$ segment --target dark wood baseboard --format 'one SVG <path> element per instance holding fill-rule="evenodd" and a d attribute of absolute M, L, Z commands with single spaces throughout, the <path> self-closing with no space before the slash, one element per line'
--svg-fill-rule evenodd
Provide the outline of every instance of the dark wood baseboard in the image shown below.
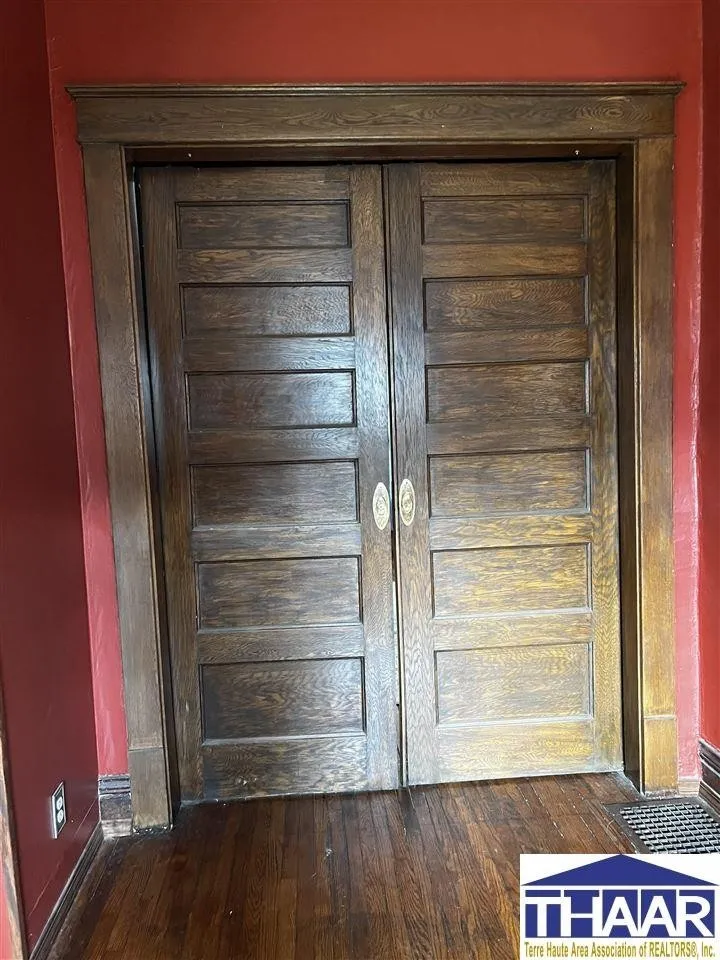
<path fill-rule="evenodd" d="M 94 861 L 101 847 L 103 839 L 103 831 L 99 822 L 94 829 L 53 910 L 30 956 L 30 960 L 46 960 L 71 909 Z"/>
<path fill-rule="evenodd" d="M 101 821 L 104 838 L 109 839 L 130 835 L 132 831 L 132 812 L 131 783 L 129 775 L 107 775 L 98 777 L 98 795 Z"/>
<path fill-rule="evenodd" d="M 701 739 L 699 745 L 699 751 L 702 772 L 700 786 L 700 797 L 708 803 L 720 815 L 720 749 Z"/>

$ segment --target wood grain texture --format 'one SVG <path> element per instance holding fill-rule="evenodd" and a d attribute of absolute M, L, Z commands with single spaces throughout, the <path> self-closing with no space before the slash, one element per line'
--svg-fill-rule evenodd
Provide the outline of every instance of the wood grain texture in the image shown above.
<path fill-rule="evenodd" d="M 361 607 L 366 639 L 365 671 L 369 785 L 380 789 L 400 784 L 400 771 L 397 714 L 400 696 L 396 639 L 392 538 L 390 525 L 379 531 L 373 517 L 372 496 L 378 481 L 390 489 L 390 411 L 385 248 L 383 213 L 382 173 L 377 167 L 354 167 L 351 176 L 351 232 L 353 240 L 353 302 L 356 342 L 356 410 L 359 444 L 358 469 L 360 527 L 362 540 L 361 575 Z"/>
<path fill-rule="evenodd" d="M 423 242 L 427 244 L 446 243 L 502 241 L 506 242 L 547 241 L 551 239 L 559 241 L 584 239 L 587 229 L 584 197 L 542 198 L 544 197 L 483 199 L 465 197 L 456 199 L 425 199 L 422 206 L 423 228 Z"/>
<path fill-rule="evenodd" d="M 311 88 L 247 87 L 159 87 L 69 88 L 75 100 L 80 142 L 120 142 L 136 144 L 270 144 L 325 143 L 334 139 L 349 144 L 380 140 L 385 143 L 433 142 L 442 143 L 477 141 L 612 140 L 673 134 L 674 95 L 679 89 L 679 84 L 589 84 L 513 85 L 406 87 L 315 87 Z"/>
<path fill-rule="evenodd" d="M 319 523 L 357 520 L 358 515 L 355 465 L 350 460 L 321 463 L 237 464 L 225 466 L 197 466 L 192 469 L 191 476 L 194 524 L 198 526 L 245 523 L 250 524 Z"/>
<path fill-rule="evenodd" d="M 589 489 L 586 453 L 582 450 L 539 453 L 494 454 L 436 457 L 429 457 L 430 517 L 454 517 L 487 516 L 494 514 L 585 511 L 589 505 Z"/>
<path fill-rule="evenodd" d="M 199 334 L 214 330 L 242 332 L 243 336 L 313 336 L 350 334 L 351 328 L 349 285 L 293 286 L 224 284 L 217 286 L 197 285 L 183 288 L 182 293 L 184 328 L 186 334 Z"/>
<path fill-rule="evenodd" d="M 312 630 L 301 627 L 249 629 L 241 630 L 200 630 L 198 634 L 198 663 L 203 664 L 217 663 L 224 664 L 247 661 L 269 661 L 323 659 L 338 657 L 362 657 L 365 649 L 363 624 L 323 625 L 314 624 Z"/>
<path fill-rule="evenodd" d="M 644 771 L 645 783 L 645 792 L 651 795 L 674 795 L 677 787 L 677 753 L 676 720 L 675 715 L 665 717 L 661 716 L 645 716 L 643 726 L 643 739 L 647 752 Z"/>
<path fill-rule="evenodd" d="M 580 717 L 589 715 L 591 703 L 591 683 L 589 646 L 580 644 L 545 645 L 522 647 L 509 654 L 502 649 L 443 652 L 436 654 L 439 724 L 468 723 L 480 724 L 506 720 L 537 719 L 548 717 Z"/>
<path fill-rule="evenodd" d="M 239 423 L 251 429 L 268 428 L 354 425 L 353 378 L 351 372 L 339 373 L 267 374 L 243 374 L 189 375 L 187 382 L 189 429 L 223 429 Z"/>
<path fill-rule="evenodd" d="M 584 243 L 569 243 L 550 245 L 499 243 L 466 242 L 451 245 L 427 245 L 423 247 L 423 274 L 428 279 L 445 279 L 477 276 L 494 277 L 536 276 L 564 274 L 573 275 L 584 275 L 586 268 L 586 252 Z"/>
<path fill-rule="evenodd" d="M 245 798 L 292 794 L 316 794 L 362 790 L 366 782 L 367 738 L 363 733 L 343 736 L 338 735 L 247 740 L 236 743 L 215 743 L 204 746 L 202 752 L 206 799 L 231 799 L 242 794 Z"/>
<path fill-rule="evenodd" d="M 589 644 L 592 639 L 592 612 L 554 611 L 537 613 L 468 617 L 460 619 L 434 620 L 431 627 L 435 650 L 472 649 L 490 648 L 567 643 Z"/>
<path fill-rule="evenodd" d="M 585 293 L 585 280 L 581 277 L 547 278 L 514 277 L 500 280 L 483 279 L 437 280 L 425 282 L 425 322 L 427 331 L 476 330 L 488 329 L 505 331 L 518 327 L 524 334 L 532 327 L 584 325 L 586 320 Z"/>
<path fill-rule="evenodd" d="M 588 601 L 588 551 L 585 544 L 571 546 L 531 547 L 436 552 L 433 556 L 433 589 L 435 617 L 446 617 L 503 612 L 587 607 Z"/>
<path fill-rule="evenodd" d="M 622 761 L 622 721 L 619 556 L 619 525 L 617 381 L 616 199 L 615 167 L 609 161 L 598 161 L 590 188 L 588 203 L 589 258 L 588 291 L 590 346 L 590 408 L 593 413 L 590 461 L 593 521 L 591 580 L 590 588 L 595 619 L 594 644 L 594 704 L 596 749 L 607 761 L 609 766 L 618 767 Z"/>
<path fill-rule="evenodd" d="M 243 524 L 195 529 L 191 535 L 191 552 L 194 560 L 199 563 L 211 563 L 220 561 L 274 559 L 287 559 L 311 555 L 315 558 L 339 556 L 343 558 L 359 556 L 362 549 L 360 523 L 299 524 L 276 526 L 251 526 Z"/>
<path fill-rule="evenodd" d="M 345 371 L 355 366 L 355 337 L 253 337 L 224 333 L 217 336 L 210 334 L 200 337 L 188 337 L 184 339 L 183 349 L 185 368 L 188 373 L 221 373 L 226 370 L 251 371 L 315 370 L 321 368 L 326 371 L 338 370 Z M 341 382 L 348 379 L 348 373 L 338 378 Z M 277 380 L 269 380 L 269 386 L 278 384 Z"/>
<path fill-rule="evenodd" d="M 201 563 L 198 570 L 198 615 L 201 628 L 231 628 L 245 626 L 357 622 L 360 616 L 359 603 L 359 571 L 356 557 L 345 558 L 265 561 L 247 561 L 232 563 Z"/>
<path fill-rule="evenodd" d="M 581 415 L 587 413 L 586 382 L 586 369 L 584 361 L 559 363 L 535 363 L 447 368 L 428 368 L 427 373 L 427 414 L 429 422 L 487 420 L 501 417 L 506 419 L 548 416 Z"/>
<path fill-rule="evenodd" d="M 516 777 L 519 767 L 534 771 L 533 775 L 540 776 L 549 774 L 559 766 L 566 774 L 587 772 L 603 765 L 594 757 L 594 732 L 592 720 L 573 720 L 561 719 L 522 723 L 514 722 L 458 727 L 439 727 L 437 732 L 440 778 L 446 782 Z"/>
<path fill-rule="evenodd" d="M 393 351 L 394 410 L 395 420 L 395 479 L 397 492 L 404 479 L 410 479 L 417 491 L 415 517 L 411 527 L 397 521 L 398 600 L 402 614 L 400 623 L 403 742 L 407 782 L 433 782 L 436 778 L 434 733 L 436 721 L 434 673 L 434 655 L 428 625 L 432 617 L 431 566 L 427 483 L 422 481 L 427 469 L 425 430 L 426 417 L 422 287 L 423 277 L 420 213 L 419 165 L 393 165 L 386 170 L 388 251 L 389 255 L 390 310 Z"/>
<path fill-rule="evenodd" d="M 317 249 L 294 249 L 285 251 L 281 257 L 276 250 L 253 249 L 177 251 L 177 266 L 179 282 L 186 284 L 199 284 L 220 283 L 232 284 L 287 283 L 291 284 L 346 283 L 352 280 L 351 253 L 346 249 L 329 250 Z"/>
<path fill-rule="evenodd" d="M 226 205 L 215 202 L 211 204 L 180 204 L 177 211 L 178 231 L 178 246 L 183 249 L 221 249 L 324 248 L 346 247 L 349 239 L 348 208 L 346 203 L 261 203 L 238 202 Z"/>
<path fill-rule="evenodd" d="M 510 165 L 478 162 L 471 165 L 439 162 L 423 164 L 420 173 L 420 187 L 423 198 L 479 198 L 486 201 L 490 198 L 532 198 L 535 202 L 539 197 L 544 203 L 546 198 L 575 196 L 581 196 L 586 193 L 592 174 L 592 163 L 578 162 L 571 165 L 560 162 L 533 163 L 518 161 Z"/>
<path fill-rule="evenodd" d="M 205 741 L 243 739 L 254 737 L 278 737 L 363 732 L 363 710 L 364 696 L 361 659 L 346 659 L 236 664 L 232 666 L 221 664 L 204 666 L 201 675 L 203 710 L 203 729 Z"/>
<path fill-rule="evenodd" d="M 358 430 L 354 427 L 264 430 L 260 432 L 236 427 L 232 430 L 212 431 L 190 431 L 188 438 L 188 460 L 194 464 L 213 464 L 224 461 L 237 462 L 283 462 L 301 459 L 320 460 L 354 459 L 358 456 L 359 444 Z"/>
<path fill-rule="evenodd" d="M 228 960 L 232 958 L 294 960 L 417 960 L 420 956 L 441 960 L 514 960 L 518 953 L 519 853 L 630 853 L 633 849 L 606 812 L 603 804 L 632 801 L 638 796 L 621 776 L 592 775 L 422 788 L 378 794 L 265 800 L 197 806 L 183 810 L 172 833 L 115 840 L 105 847 L 49 960 L 83 960 L 181 957 L 185 960 Z"/>
<path fill-rule="evenodd" d="M 537 330 L 493 330 L 489 331 L 479 330 L 457 332 L 429 333 L 425 336 L 426 361 L 430 365 L 461 365 L 491 361 L 496 363 L 520 361 L 569 360 L 584 359 L 588 352 L 588 335 L 585 329 Z"/>
<path fill-rule="evenodd" d="M 176 195 L 180 203 L 206 203 L 268 201 L 286 201 L 290 198 L 296 201 L 333 201 L 349 199 L 350 167 L 336 164 L 328 166 L 268 166 L 239 169 L 232 167 L 184 167 L 175 169 Z"/>
<path fill-rule="evenodd" d="M 544 451 L 555 449 L 572 449 L 586 447 L 590 436 L 590 418 L 586 416 L 574 416 L 541 419 L 534 417 L 512 420 L 503 419 L 481 423 L 461 421 L 432 424 L 427 424 L 427 439 L 428 453 L 432 455 L 454 455 L 460 448 L 465 454 L 502 451 L 519 452 L 531 450 Z"/>
<path fill-rule="evenodd" d="M 180 289 L 176 266 L 176 235 L 174 178 L 161 170 L 147 168 L 141 178 L 145 281 L 150 350 L 149 354 L 158 465 L 168 629 L 178 756 L 179 777 L 183 799 L 198 799 L 202 794 L 202 774 L 200 762 L 201 714 L 195 659 L 195 572 L 188 539 L 191 496 L 189 473 L 185 466 L 188 409 L 185 374 L 182 365 L 182 339 Z"/>
<path fill-rule="evenodd" d="M 130 679 L 125 686 L 125 709 L 127 718 L 129 763 L 133 793 L 133 821 L 139 827 L 162 826 L 170 824 L 170 789 L 166 770 L 157 781 L 146 779 L 145 750 L 156 748 L 164 752 L 164 698 L 167 679 L 158 669 L 162 660 L 156 579 L 157 562 L 147 444 L 151 413 L 145 404 L 138 363 L 140 334 L 129 224 L 130 209 L 123 152 L 118 146 L 86 146 L 83 154 L 97 331 L 100 360 L 110 496 L 124 677 Z"/>
<path fill-rule="evenodd" d="M 432 550 L 468 550 L 498 547 L 504 548 L 521 547 L 531 547 L 539 543 L 547 545 L 556 544 L 578 545 L 592 542 L 595 520 L 591 514 L 580 515 L 573 513 L 541 514 L 529 515 L 468 518 L 435 518 L 430 521 L 430 542 Z M 515 560 L 514 556 L 508 554 L 508 560 Z"/>
<path fill-rule="evenodd" d="M 642 431 L 653 421 L 663 425 L 638 452 L 637 462 L 638 502 L 641 529 L 638 561 L 642 585 L 640 622 L 643 635 L 641 677 L 643 702 L 645 750 L 650 749 L 652 758 L 645 772 L 644 787 L 648 790 L 669 790 L 675 786 L 677 747 L 672 735 L 676 707 L 675 672 L 669 665 L 665 651 L 673 647 L 673 551 L 667 546 L 673 543 L 672 518 L 672 479 L 666 466 L 672 454 L 672 382 L 670 372 L 672 359 L 672 187 L 673 140 L 669 138 L 638 146 L 637 188 L 639 228 L 636 238 L 640 293 L 637 304 L 640 345 L 640 387 L 637 395 L 638 415 Z M 663 742 L 662 754 L 654 748 Z"/>

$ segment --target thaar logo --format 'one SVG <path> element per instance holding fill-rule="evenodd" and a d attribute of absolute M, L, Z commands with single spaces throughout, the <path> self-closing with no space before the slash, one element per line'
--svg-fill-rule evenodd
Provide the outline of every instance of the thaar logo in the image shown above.
<path fill-rule="evenodd" d="M 573 869 L 522 884 L 523 937 L 527 939 L 542 938 L 676 938 L 715 939 L 718 888 L 714 883 L 648 862 L 650 858 L 620 855 L 603 858 Z"/>

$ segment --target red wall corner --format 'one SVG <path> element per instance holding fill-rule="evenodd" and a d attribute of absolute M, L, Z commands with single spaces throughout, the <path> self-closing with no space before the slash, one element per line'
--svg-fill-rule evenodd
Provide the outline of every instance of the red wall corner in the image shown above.
<path fill-rule="evenodd" d="M 127 741 L 120 639 L 101 392 L 81 152 L 77 143 L 74 110 L 69 97 L 56 83 L 51 89 L 56 164 L 62 231 L 62 252 L 66 283 L 67 309 L 70 317 L 69 336 L 77 443 L 87 591 L 98 765 L 101 774 L 123 774 L 128 770 Z"/>
<path fill-rule="evenodd" d="M 9 148 L 0 151 L 0 183 L 4 187 L 0 239 L 0 380 L 5 400 L 0 406 L 0 571 L 0 670 L 6 726 L 6 746 L 11 776 L 9 791 L 13 803 L 22 900 L 30 946 L 36 941 L 97 821 L 97 770 L 81 517 L 66 304 L 49 94 L 43 3 L 26 0 L 5 0 L 0 6 L 0 120 Z M 50 832 L 50 796 L 60 781 L 65 781 L 68 822 L 56 841 Z"/>

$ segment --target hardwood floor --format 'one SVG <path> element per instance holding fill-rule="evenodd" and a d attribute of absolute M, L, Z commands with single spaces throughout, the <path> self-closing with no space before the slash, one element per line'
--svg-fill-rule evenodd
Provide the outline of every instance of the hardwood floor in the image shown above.
<path fill-rule="evenodd" d="M 632 850 L 602 806 L 638 796 L 625 778 L 614 775 L 587 775 L 420 788 L 389 793 L 260 800 L 184 808 L 173 832 L 108 841 L 51 955 L 51 960 L 342 960 L 512 960 L 517 956 L 519 854 L 537 852 L 609 853 Z"/>

